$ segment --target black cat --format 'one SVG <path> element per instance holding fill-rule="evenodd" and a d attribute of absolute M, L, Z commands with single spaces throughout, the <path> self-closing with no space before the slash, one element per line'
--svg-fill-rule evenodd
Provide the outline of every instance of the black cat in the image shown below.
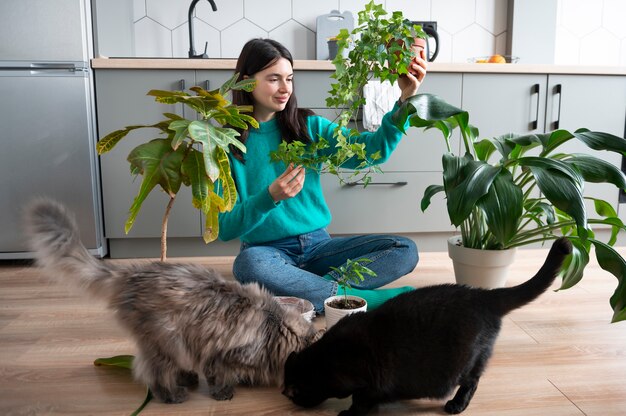
<path fill-rule="evenodd" d="M 533 278 L 518 286 L 488 290 L 452 284 L 426 287 L 399 295 L 371 312 L 349 315 L 330 328 L 320 340 L 301 351 L 290 355 L 285 365 L 284 394 L 299 406 L 312 407 L 331 397 L 344 398 L 352 395 L 352 406 L 339 415 L 366 415 L 376 404 L 400 400 L 426 398 L 446 398 L 459 386 L 455 396 L 445 404 L 445 412 L 457 415 L 468 406 L 488 361 L 501 326 L 502 317 L 511 311 L 528 303 L 549 288 L 558 273 L 565 257 L 571 253 L 571 243 L 564 237 L 554 243 L 543 266 Z"/>

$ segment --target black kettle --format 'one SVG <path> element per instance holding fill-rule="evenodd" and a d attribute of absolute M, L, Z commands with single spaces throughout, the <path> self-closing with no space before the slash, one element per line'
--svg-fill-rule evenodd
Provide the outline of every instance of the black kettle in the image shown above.
<path fill-rule="evenodd" d="M 437 31 L 437 22 L 433 21 L 412 21 L 413 24 L 421 26 L 423 30 L 428 36 L 426 47 L 426 52 L 427 60 L 430 62 L 434 61 L 438 54 L 439 50 L 439 39 Z M 431 40 L 434 40 L 434 51 L 430 51 L 433 45 Z"/>

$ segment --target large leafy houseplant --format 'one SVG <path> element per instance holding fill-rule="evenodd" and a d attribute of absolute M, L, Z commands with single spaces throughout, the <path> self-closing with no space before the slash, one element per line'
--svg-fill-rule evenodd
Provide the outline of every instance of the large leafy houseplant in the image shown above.
<path fill-rule="evenodd" d="M 600 266 L 618 279 L 618 286 L 610 300 L 614 321 L 626 320 L 626 261 L 614 248 L 618 233 L 626 229 L 612 206 L 605 201 L 584 196 L 584 182 L 602 182 L 612 184 L 621 189 L 626 189 L 626 176 L 617 167 L 595 156 L 561 152 L 561 146 L 571 140 L 578 140 L 594 150 L 616 152 L 626 155 L 626 139 L 602 132 L 593 132 L 583 128 L 574 131 L 558 130 L 549 133 L 520 135 L 508 134 L 493 138 L 480 138 L 478 129 L 469 123 L 469 114 L 430 94 L 419 94 L 408 100 L 394 115 L 394 122 L 401 129 L 408 119 L 411 126 L 428 129 L 435 128 L 442 132 L 448 151 L 442 156 L 443 182 L 427 187 L 421 202 L 422 211 L 427 209 L 433 197 L 442 191 L 445 195 L 448 214 L 452 224 L 460 229 L 463 246 L 483 250 L 499 250 L 553 240 L 564 234 L 572 243 L 574 251 L 561 270 L 562 282 L 561 289 L 569 288 L 579 282 L 589 261 L 592 246 Z M 610 227 L 611 234 L 607 243 L 596 239 L 593 228 L 596 224 Z M 450 142 L 454 129 L 460 130 L 463 145 L 459 154 L 455 154 Z M 599 218 L 593 220 L 588 216 L 585 200 L 592 201 Z"/>
<path fill-rule="evenodd" d="M 169 196 L 161 227 L 161 260 L 166 261 L 168 218 L 180 187 L 184 185 L 192 187 L 192 205 L 202 211 L 206 218 L 203 238 L 207 244 L 216 239 L 219 231 L 218 214 L 232 209 L 236 201 L 237 195 L 227 154 L 230 144 L 245 152 L 245 146 L 237 140 L 238 132 L 230 126 L 246 129 L 250 125 L 258 128 L 258 122 L 247 113 L 252 112 L 252 106 L 236 106 L 225 98 L 229 91 L 242 89 L 250 92 L 255 86 L 255 80 L 248 79 L 237 82 L 238 74 L 234 74 L 232 78 L 225 82 L 219 89 L 208 91 L 196 86 L 190 89 L 195 95 L 180 91 L 150 90 L 147 95 L 153 96 L 157 102 L 167 104 L 181 103 L 198 113 L 199 119 L 190 120 L 173 113 L 164 113 L 165 119 L 155 124 L 147 125 L 132 125 L 108 134 L 97 143 L 98 154 L 106 153 L 132 131 L 145 128 L 156 129 L 161 137 L 157 137 L 135 147 L 128 156 L 132 175 L 143 175 L 139 191 L 130 208 L 125 227 L 126 234 L 130 231 L 145 199 L 157 185 Z"/>
<path fill-rule="evenodd" d="M 374 163 L 381 157 L 377 152 L 368 156 L 365 143 L 356 143 L 355 138 L 359 133 L 357 121 L 360 109 L 366 102 L 362 88 L 371 80 L 387 81 L 394 85 L 400 76 L 407 74 L 410 63 L 415 56 L 416 50 L 412 48 L 415 38 L 427 38 L 421 27 L 405 19 L 401 11 L 393 11 L 390 16 L 382 6 L 370 1 L 358 14 L 358 26 L 351 31 L 342 28 L 337 36 L 338 52 L 332 61 L 336 70 L 330 77 L 334 79 L 326 102 L 327 106 L 337 110 L 335 134 L 337 144 L 332 152 L 321 151 L 329 147 L 328 140 L 320 137 L 308 146 L 298 141 L 290 143 L 283 142 L 277 151 L 272 153 L 272 161 L 283 161 L 286 165 L 293 163 L 323 173 L 336 174 L 343 183 L 345 175 L 341 175 L 340 168 L 347 160 L 353 158 L 361 162 L 348 176 L 352 181 L 361 180 L 366 184 L 370 181 L 372 172 L 381 172 Z"/>

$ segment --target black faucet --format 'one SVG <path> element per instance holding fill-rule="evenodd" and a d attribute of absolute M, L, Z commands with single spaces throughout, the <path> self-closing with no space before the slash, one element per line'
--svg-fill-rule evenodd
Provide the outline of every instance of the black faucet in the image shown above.
<path fill-rule="evenodd" d="M 192 15 L 195 8 L 199 0 L 192 0 L 189 8 L 188 15 L 189 37 L 190 48 L 188 54 L 190 58 L 208 58 L 207 51 L 208 42 L 205 42 L 204 52 L 201 54 L 196 54 L 194 47 L 193 23 L 192 19 Z M 217 11 L 217 8 L 213 0 L 208 0 L 211 5 L 213 11 Z"/>

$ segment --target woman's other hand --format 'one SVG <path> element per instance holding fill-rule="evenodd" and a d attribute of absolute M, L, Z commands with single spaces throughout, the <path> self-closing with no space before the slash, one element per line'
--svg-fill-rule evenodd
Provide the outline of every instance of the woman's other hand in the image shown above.
<path fill-rule="evenodd" d="M 402 102 L 406 101 L 409 98 L 417 94 L 417 92 L 426 75 L 427 69 L 426 51 L 422 49 L 421 50 L 418 56 L 414 57 L 408 69 L 408 74 L 399 76 L 398 83 L 401 90 L 401 96 L 400 98 Z"/>
<path fill-rule="evenodd" d="M 274 202 L 278 202 L 296 196 L 303 188 L 305 177 L 305 169 L 301 166 L 295 166 L 291 163 L 284 172 L 269 186 L 268 190 Z"/>

